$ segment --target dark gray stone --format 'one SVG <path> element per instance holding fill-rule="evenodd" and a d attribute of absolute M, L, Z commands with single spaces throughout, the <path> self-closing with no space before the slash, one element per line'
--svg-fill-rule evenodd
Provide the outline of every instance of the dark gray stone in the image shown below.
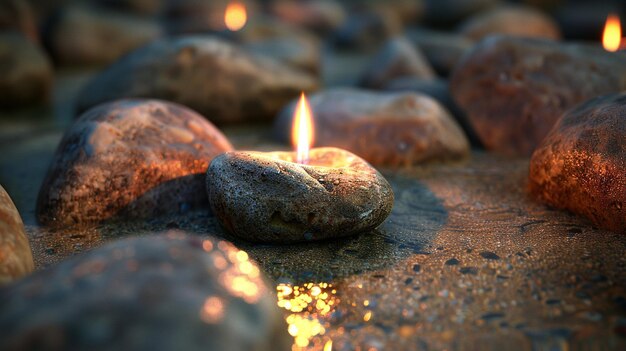
<path fill-rule="evenodd" d="M 391 212 L 394 200 L 393 192 L 390 185 L 383 176 L 363 160 L 347 151 L 334 148 L 318 148 L 311 151 L 309 164 L 295 163 L 294 153 L 281 152 L 271 153 L 249 152 L 230 152 L 216 157 L 210 164 L 207 175 L 207 189 L 211 208 L 226 230 L 238 237 L 249 241 L 286 243 L 344 237 L 376 228 Z"/>
<path fill-rule="evenodd" d="M 51 350 L 257 350 L 289 350 L 291 341 L 271 290 L 265 283 L 257 266 L 249 260 L 248 255 L 226 242 L 211 238 L 202 239 L 173 232 L 166 234 L 121 240 L 68 260 L 46 270 L 40 271 L 0 291 L 0 348 L 4 350 L 44 349 Z"/>
<path fill-rule="evenodd" d="M 304 91 L 314 90 L 318 84 L 314 78 L 305 73 L 268 58 L 253 55 L 234 45 L 209 36 L 189 36 L 156 41 L 135 51 L 107 69 L 88 84 L 79 97 L 79 109 L 83 110 L 100 103 L 126 97 L 146 97 L 157 98 L 180 103 L 202 113 L 212 122 L 221 123 L 264 121 L 271 120 L 284 105 Z"/>
<path fill-rule="evenodd" d="M 395 38 L 387 43 L 375 56 L 361 78 L 361 86 L 374 89 L 380 89 L 384 87 L 392 80 L 398 78 L 417 78 L 427 80 L 434 79 L 436 75 L 429 63 L 422 53 L 409 41 L 405 38 Z"/>
<path fill-rule="evenodd" d="M 442 76 L 448 76 L 452 71 L 463 55 L 474 45 L 473 41 L 457 34 L 420 28 L 407 31 L 407 38 L 423 53 L 437 73 Z"/>

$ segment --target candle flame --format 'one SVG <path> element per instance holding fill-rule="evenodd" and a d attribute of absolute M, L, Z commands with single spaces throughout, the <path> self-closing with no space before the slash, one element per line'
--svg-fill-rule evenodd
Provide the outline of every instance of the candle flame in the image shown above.
<path fill-rule="evenodd" d="M 306 98 L 304 93 L 302 93 L 295 112 L 292 130 L 292 141 L 297 153 L 297 162 L 299 163 L 306 164 L 309 159 L 309 153 L 310 149 L 313 145 L 314 139 L 314 133 L 313 120 L 310 106 Z"/>
<path fill-rule="evenodd" d="M 247 13 L 245 5 L 236 1 L 232 1 L 234 2 L 229 3 L 226 9 L 224 19 L 226 27 L 231 31 L 237 31 L 243 28 L 247 21 Z"/>
<path fill-rule="evenodd" d="M 602 42 L 603 42 L 603 46 L 607 51 L 614 52 L 618 50 L 620 46 L 621 38 L 621 25 L 619 17 L 615 14 L 609 14 L 606 21 L 603 33 L 603 37 Z"/>

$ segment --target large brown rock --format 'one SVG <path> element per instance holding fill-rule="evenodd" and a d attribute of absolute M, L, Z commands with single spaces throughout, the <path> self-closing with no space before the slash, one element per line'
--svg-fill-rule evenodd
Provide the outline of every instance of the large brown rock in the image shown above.
<path fill-rule="evenodd" d="M 112 11 L 81 6 L 69 6 L 56 16 L 54 21 L 49 24 L 46 33 L 46 42 L 56 62 L 65 65 L 102 65 L 111 63 L 134 49 L 160 37 L 163 31 L 157 21 Z"/>
<path fill-rule="evenodd" d="M 11 199 L 2 186 L 0 186 L 0 286 L 26 275 L 34 270 L 34 263 L 28 239 L 24 231 L 24 226 L 19 213 Z"/>
<path fill-rule="evenodd" d="M 598 46 L 588 46 L 573 44 L 561 44 L 547 40 L 497 36 L 485 39 L 459 64 L 451 80 L 451 91 L 459 106 L 466 111 L 470 120 L 485 146 L 489 149 L 507 154 L 520 155 L 529 155 L 543 139 L 564 111 L 589 98 L 626 89 L 626 55 L 606 52 Z"/>
<path fill-rule="evenodd" d="M 390 185 L 383 176 L 363 160 L 347 151 L 334 148 L 319 148 L 311 150 L 308 164 L 295 163 L 294 153 L 284 152 L 267 153 L 255 152 L 231 152 L 218 156 L 211 162 L 207 174 L 207 190 L 212 210 L 220 220 L 226 230 L 236 236 L 248 241 L 284 243 L 344 237 L 376 228 L 391 212 L 394 200 L 393 192 Z"/>
<path fill-rule="evenodd" d="M 287 326 L 276 304 L 275 298 L 255 263 L 251 262 L 247 253 L 222 240 L 188 236 L 181 233 L 171 233 L 120 240 L 63 262 L 51 268 L 36 273 L 0 291 L 0 349 L 5 350 L 187 350 L 214 350 L 253 351 L 289 350 L 293 339 L 287 333 Z"/>
<path fill-rule="evenodd" d="M 124 100 L 101 105 L 83 114 L 65 134 L 58 148 L 39 194 L 37 212 L 39 220 L 45 224 L 62 225 L 102 221 L 114 218 L 148 218 L 167 213 L 185 212 L 189 208 L 206 206 L 207 200 L 204 194 L 204 173 L 213 157 L 232 148 L 229 142 L 213 125 L 200 115 L 180 105 L 154 100 Z"/>
<path fill-rule="evenodd" d="M 45 54 L 38 46 L 19 32 L 6 32 L 0 34 L 0 107 L 14 107 L 46 103 L 50 100 L 53 76 L 52 66 Z"/>
<path fill-rule="evenodd" d="M 530 190 L 543 201 L 558 208 L 566 209 L 589 218 L 598 226 L 626 234 L 626 93 L 596 98 L 582 104 L 564 114 L 532 156 L 530 167 Z"/>
<path fill-rule="evenodd" d="M 315 89 L 317 85 L 316 79 L 305 73 L 268 58 L 253 55 L 234 45 L 209 36 L 189 36 L 159 40 L 135 51 L 107 69 L 88 84 L 79 97 L 79 109 L 83 110 L 100 103 L 126 97 L 151 97 L 177 102 L 198 111 L 214 122 L 221 123 L 260 121 L 271 120 L 284 105 L 303 91 L 310 91 Z"/>
<path fill-rule="evenodd" d="M 448 111 L 435 100 L 430 97 L 411 92 L 393 93 L 379 93 L 353 89 L 335 89 L 322 92 L 311 96 L 310 102 L 315 121 L 315 146 L 334 146 L 351 151 L 374 165 L 398 167 L 412 165 L 431 160 L 441 160 L 461 158 L 469 154 L 469 143 L 462 130 L 450 115 Z M 282 111 L 275 124 L 275 134 L 281 141 L 289 141 L 295 106 L 295 101 Z"/>
<path fill-rule="evenodd" d="M 559 27 L 554 20 L 544 13 L 529 6 L 507 6 L 497 8 L 486 12 L 480 13 L 470 18 L 462 24 L 460 30 L 461 34 L 473 40 L 480 40 L 492 34 L 501 34 L 522 37 L 534 37 L 558 40 L 561 36 Z"/>

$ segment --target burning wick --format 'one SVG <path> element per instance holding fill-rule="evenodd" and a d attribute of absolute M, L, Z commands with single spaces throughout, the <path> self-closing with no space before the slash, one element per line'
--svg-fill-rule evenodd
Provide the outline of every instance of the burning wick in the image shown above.
<path fill-rule="evenodd" d="M 609 14 L 606 21 L 603 33 L 603 37 L 602 41 L 604 49 L 608 51 L 613 52 L 617 51 L 620 47 L 621 37 L 621 25 L 619 17 L 615 14 Z"/>
<path fill-rule="evenodd" d="M 236 1 L 232 1 L 234 2 L 229 3 L 226 9 L 224 19 L 226 27 L 231 31 L 238 31 L 244 27 L 247 21 L 247 13 L 246 8 L 243 4 Z"/>
<path fill-rule="evenodd" d="M 307 164 L 309 161 L 309 153 L 310 149 L 313 145 L 314 133 L 311 109 L 304 93 L 302 93 L 295 112 L 294 121 L 292 131 L 292 141 L 293 145 L 296 150 L 296 162 L 302 164 Z"/>

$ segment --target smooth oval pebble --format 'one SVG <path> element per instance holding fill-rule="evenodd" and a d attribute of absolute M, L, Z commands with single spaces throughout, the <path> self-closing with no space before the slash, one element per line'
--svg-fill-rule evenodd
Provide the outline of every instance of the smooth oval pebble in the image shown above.
<path fill-rule="evenodd" d="M 311 151 L 311 164 L 305 165 L 293 162 L 293 153 L 231 152 L 220 155 L 211 162 L 207 174 L 207 190 L 211 207 L 225 229 L 235 236 L 249 241 L 282 243 L 343 237 L 374 229 L 390 214 L 394 199 L 391 187 L 381 174 L 360 158 L 344 150 L 333 148 L 318 148 Z M 320 164 L 333 165 L 332 167 L 316 166 Z"/>

